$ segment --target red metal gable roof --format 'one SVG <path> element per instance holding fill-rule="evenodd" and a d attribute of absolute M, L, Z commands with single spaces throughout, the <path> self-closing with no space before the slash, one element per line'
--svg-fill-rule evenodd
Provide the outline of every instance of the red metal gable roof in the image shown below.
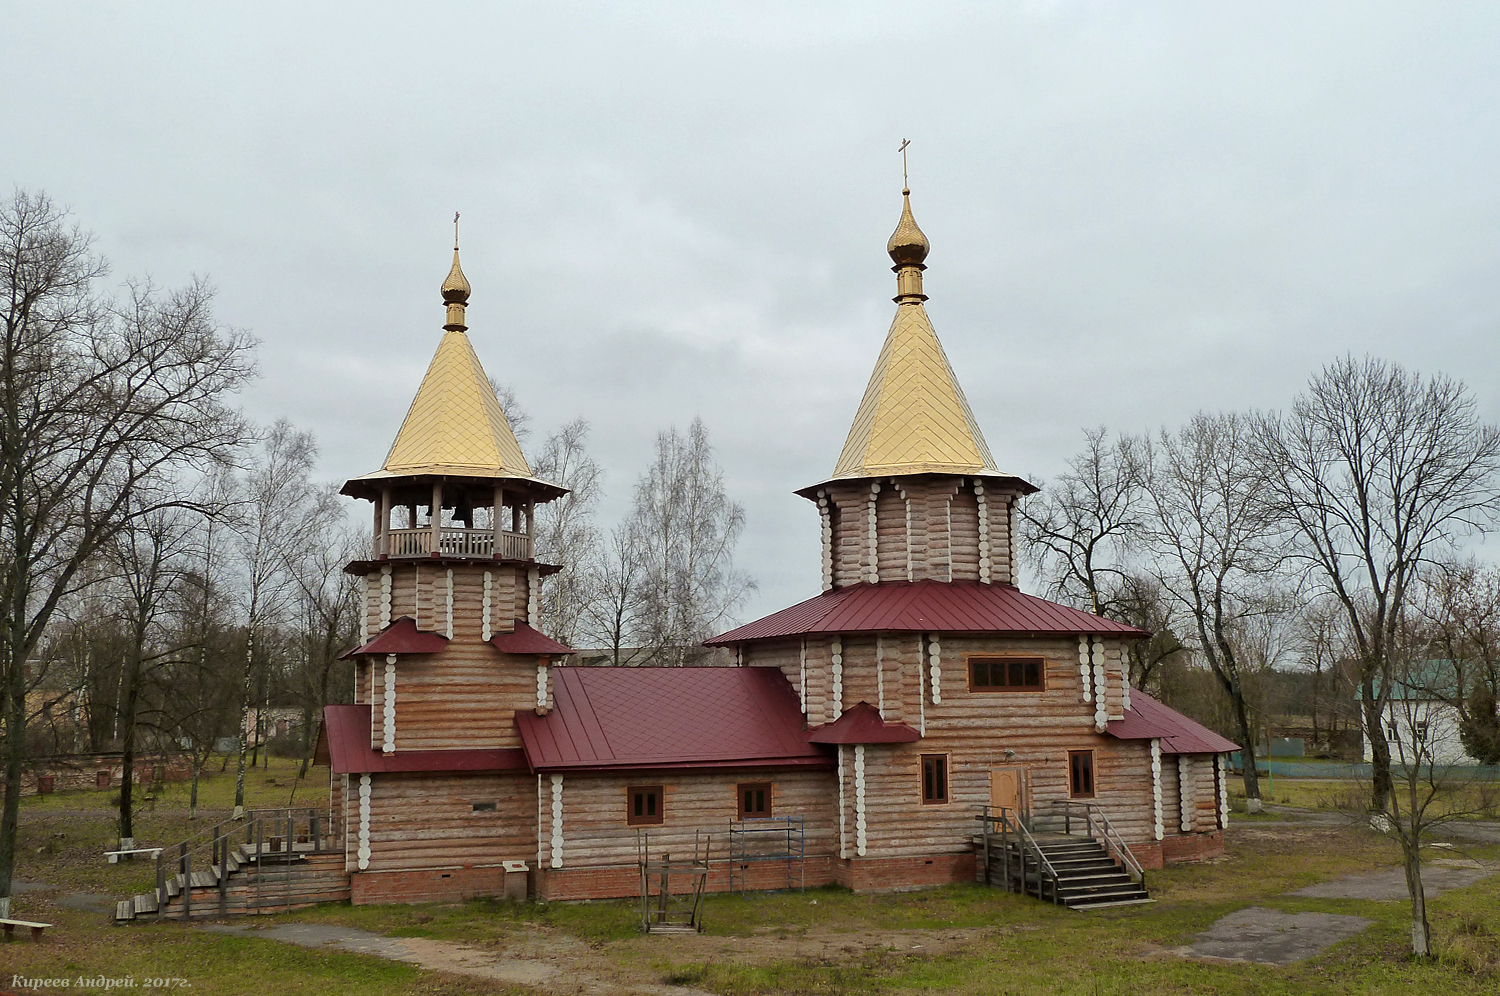
<path fill-rule="evenodd" d="M 489 642 L 503 652 L 515 654 L 554 655 L 570 655 L 578 652 L 554 640 L 522 621 L 516 620 L 513 632 L 496 634 Z"/>
<path fill-rule="evenodd" d="M 388 625 L 374 638 L 365 644 L 345 653 L 343 657 L 365 654 L 383 655 L 388 654 L 427 654 L 440 652 L 447 646 L 448 638 L 435 633 L 418 630 L 415 622 L 411 617 L 401 616 Z"/>
<path fill-rule="evenodd" d="M 516 720 L 527 758 L 534 770 L 625 769 L 741 765 L 827 765 L 829 756 L 807 741 L 796 693 L 779 670 L 765 667 L 558 667 L 553 669 L 555 709 L 542 718 L 529 711 L 517 711 Z"/>
<path fill-rule="evenodd" d="M 1125 718 L 1108 723 L 1107 732 L 1120 739 L 1149 739 L 1160 738 L 1163 754 L 1221 753 L 1240 750 L 1238 745 L 1168 707 L 1141 691 L 1132 688 L 1130 693 L 1131 708 L 1125 711 Z"/>
<path fill-rule="evenodd" d="M 890 723 L 883 720 L 878 709 L 867 702 L 861 701 L 848 709 L 834 722 L 816 727 L 809 731 L 808 738 L 810 742 L 828 744 L 860 744 L 916 742 L 921 739 L 921 734 L 909 725 L 900 722 Z"/>
<path fill-rule="evenodd" d="M 384 772 L 429 771 L 526 771 L 527 766 L 523 750 L 513 748 L 454 750 L 398 751 L 387 755 L 371 748 L 371 705 L 330 705 L 324 707 L 324 722 L 315 751 L 315 763 L 327 763 L 336 774 Z"/>
<path fill-rule="evenodd" d="M 1109 634 L 1127 638 L 1147 635 L 1140 629 L 1020 592 L 1015 586 L 971 581 L 945 582 L 924 580 L 912 582 L 864 583 L 838 588 L 705 641 L 710 646 L 817 633 L 891 632 L 1000 633 L 1011 635 Z"/>

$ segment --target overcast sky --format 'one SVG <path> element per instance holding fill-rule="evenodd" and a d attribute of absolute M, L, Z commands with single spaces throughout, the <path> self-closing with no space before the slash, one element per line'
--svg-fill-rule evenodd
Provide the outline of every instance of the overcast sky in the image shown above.
<path fill-rule="evenodd" d="M 1490 421 L 1500 418 L 1500 9 L 1492 4 L 969 3 L 729 4 L 20 4 L 0 1 L 0 183 L 48 191 L 96 235 L 118 278 L 148 275 L 169 286 L 205 274 L 218 288 L 218 317 L 259 337 L 262 374 L 243 402 L 263 422 L 283 415 L 318 435 L 324 474 L 337 480 L 378 469 L 440 337 L 453 210 L 461 210 L 472 340 L 490 375 L 514 388 L 540 436 L 580 414 L 593 424 L 592 451 L 608 471 L 605 525 L 624 507 L 658 429 L 703 416 L 748 523 L 739 558 L 762 586 L 742 616 L 752 618 L 818 592 L 817 518 L 792 491 L 830 474 L 891 318 L 894 281 L 883 246 L 899 215 L 900 139 L 909 136 L 914 213 L 933 245 L 926 282 L 930 314 L 1001 469 L 1041 480 L 1057 472 L 1093 424 L 1129 431 L 1176 424 L 1200 408 L 1284 406 L 1322 363 L 1351 350 L 1466 379 Z"/>

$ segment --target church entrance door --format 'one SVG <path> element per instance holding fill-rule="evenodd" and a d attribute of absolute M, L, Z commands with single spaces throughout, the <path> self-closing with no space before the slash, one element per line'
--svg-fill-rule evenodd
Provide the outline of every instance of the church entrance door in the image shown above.
<path fill-rule="evenodd" d="M 1027 807 L 1026 792 L 1027 784 L 1026 769 L 1019 767 L 995 767 L 990 770 L 990 804 L 993 810 L 1002 807 L 1010 809 L 1025 822 Z"/>

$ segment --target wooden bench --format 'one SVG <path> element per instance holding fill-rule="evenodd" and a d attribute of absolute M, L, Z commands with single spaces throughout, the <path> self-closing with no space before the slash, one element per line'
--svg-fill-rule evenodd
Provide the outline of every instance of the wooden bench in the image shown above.
<path fill-rule="evenodd" d="M 153 859 L 164 849 L 159 847 L 154 848 L 146 848 L 124 849 L 104 852 L 110 864 L 118 863 L 121 856 L 130 857 L 139 854 L 147 854 Z"/>
<path fill-rule="evenodd" d="M 38 941 L 42 936 L 44 930 L 53 924 L 10 919 L 0 919 L 0 926 L 3 926 L 4 937 L 7 942 L 13 940 L 14 931 L 16 927 L 30 928 L 30 935 L 33 942 Z"/>

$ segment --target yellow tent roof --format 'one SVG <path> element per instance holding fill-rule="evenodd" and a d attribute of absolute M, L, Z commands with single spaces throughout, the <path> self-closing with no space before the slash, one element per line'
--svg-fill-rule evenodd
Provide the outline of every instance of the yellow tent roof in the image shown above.
<path fill-rule="evenodd" d="M 532 472 L 465 331 L 449 329 L 443 337 L 387 457 L 382 471 L 367 477 L 381 477 L 434 474 L 500 478 L 532 478 Z"/>
<path fill-rule="evenodd" d="M 928 473 L 944 473 L 1007 476 L 998 470 L 920 300 L 905 300 L 900 303 L 832 478 L 841 479 Z"/>

